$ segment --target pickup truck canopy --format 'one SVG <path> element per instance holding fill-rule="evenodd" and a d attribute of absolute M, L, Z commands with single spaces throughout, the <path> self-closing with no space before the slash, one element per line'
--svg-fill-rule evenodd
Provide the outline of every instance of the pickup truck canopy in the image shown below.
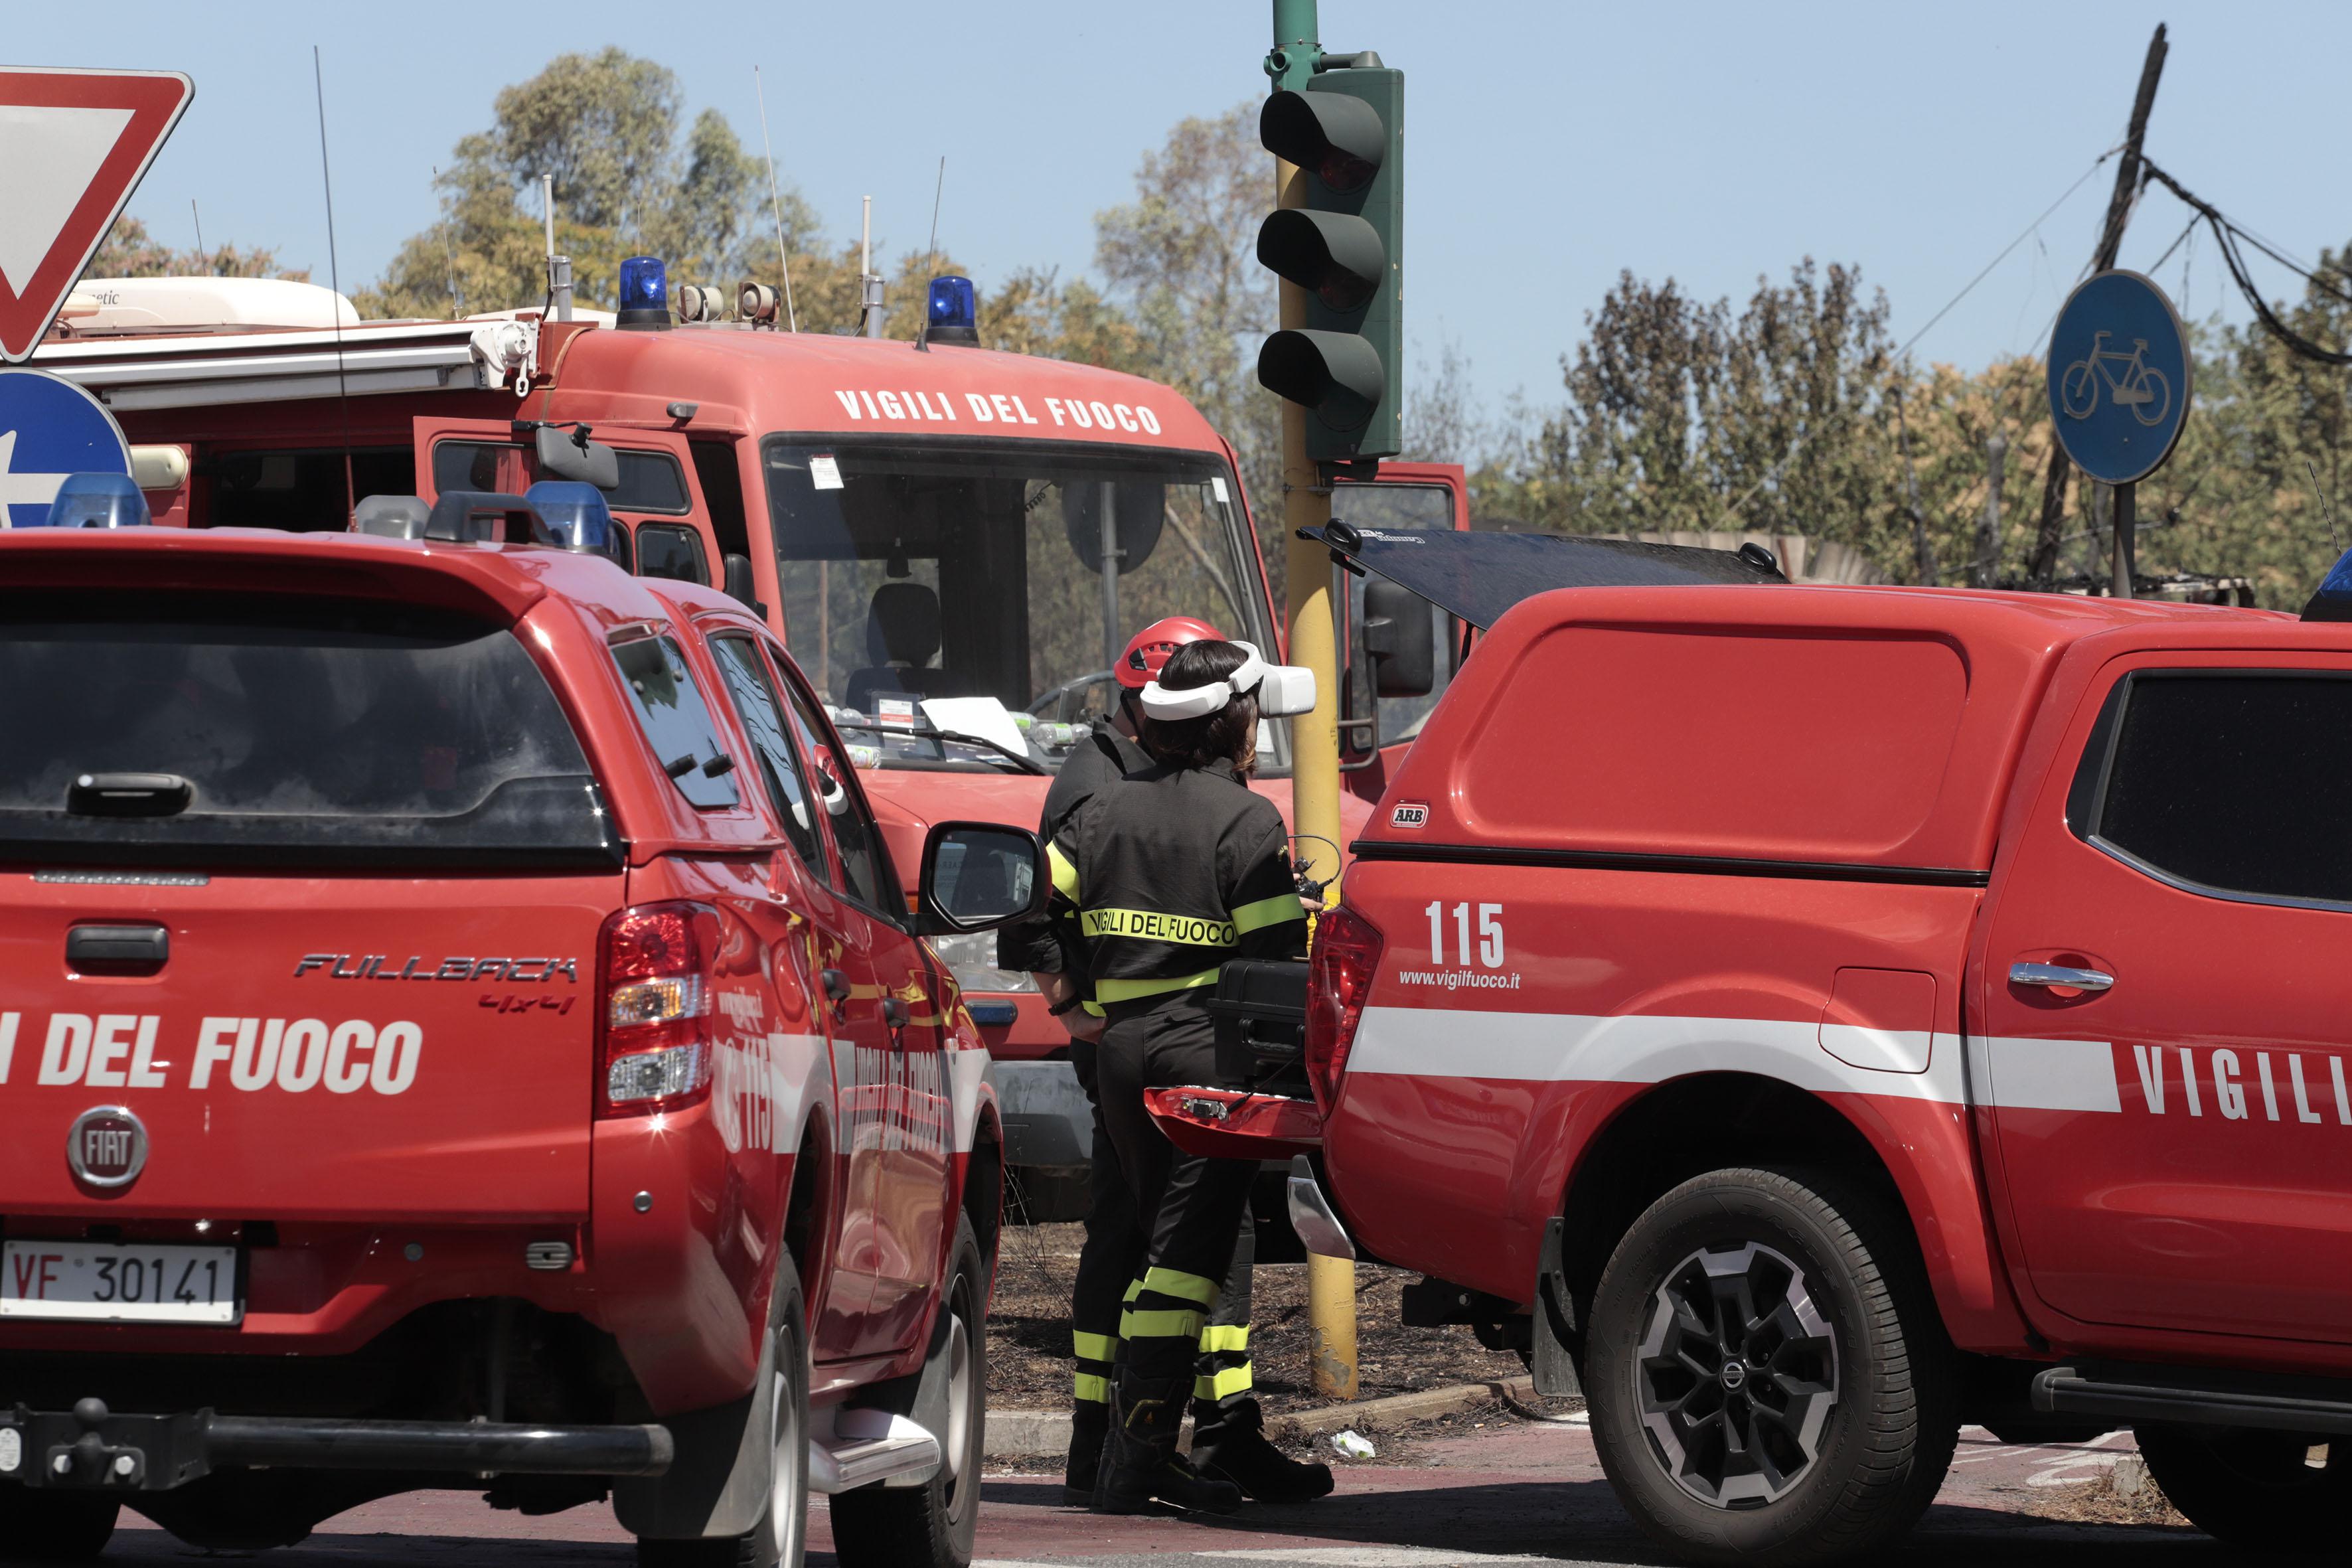
<path fill-rule="evenodd" d="M 1522 600 L 1550 590 L 1569 587 L 1669 585 L 1694 584 L 1784 584 L 1787 580 L 1769 552 L 1757 546 L 1735 552 L 1614 539 L 1520 532 L 1392 531 L 1356 527 L 1336 521 L 1323 529 L 1301 529 L 1301 535 L 1326 543 L 1341 563 L 1380 574 L 1484 631 Z"/>

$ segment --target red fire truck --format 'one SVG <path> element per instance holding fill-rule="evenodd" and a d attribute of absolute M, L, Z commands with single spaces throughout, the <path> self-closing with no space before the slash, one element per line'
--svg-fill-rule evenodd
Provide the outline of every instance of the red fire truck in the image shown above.
<path fill-rule="evenodd" d="M 1684 1557 L 1705 1563 L 1809 1563 L 1886 1549 L 1935 1496 L 1964 1420 L 2013 1441 L 2082 1440 L 2126 1424 L 2170 1500 L 2203 1529 L 2258 1549 L 2333 1550 L 2352 1484 L 2352 1268 L 2347 1036 L 2333 959 L 2352 921 L 2352 862 L 2341 847 L 2352 782 L 2352 557 L 2305 615 L 1961 591 L 1790 586 L 1727 559 L 1603 542 L 1473 535 L 1436 542 L 1333 532 L 1335 547 L 1491 628 L 1402 762 L 1318 932 L 1302 1050 L 1244 1050 L 1243 1073 L 1295 1094 L 1168 1089 L 1155 1108 L 1181 1142 L 1241 1156 L 1311 1150 L 1346 1224 L 1377 1255 L 1429 1272 L 1406 1309 L 1523 1347 L 1543 1389 L 1585 1394 L 1602 1462 L 1631 1512 Z M 1293 1183 L 1320 1247 L 1344 1246 L 1307 1173 Z"/>
<path fill-rule="evenodd" d="M 926 344 L 776 331 L 772 311 L 729 321 L 541 320 L 532 311 L 455 321 L 364 322 L 327 289 L 270 279 L 86 280 L 66 321 L 32 362 L 98 395 L 131 440 L 158 523 L 342 531 L 360 499 L 462 489 L 510 492 L 604 464 L 626 563 L 639 574 L 722 586 L 784 638 L 844 731 L 899 864 L 910 867 L 931 822 L 980 818 L 1034 827 L 1049 775 L 1089 714 L 1108 709 L 1108 668 L 1133 628 L 1165 615 L 1192 615 L 1272 649 L 1284 640 L 1230 445 L 1169 387 L 1101 369 L 970 347 L 970 320 L 950 321 Z M 938 941 L 996 1061 L 1012 1163 L 1042 1175 L 1085 1167 L 1090 1123 L 1063 1053 L 1067 1039 L 1024 975 L 1000 969 L 992 932 Z M 1349 599 L 1356 663 L 1348 832 L 1357 831 L 1393 752 L 1453 662 L 1449 624 L 1414 603 L 1404 658 L 1377 658 L 1396 621 Z M 1393 464 L 1340 509 L 1395 529 L 1466 528 L 1460 468 Z M 1288 812 L 1286 725 L 1268 724 L 1265 790 Z"/>

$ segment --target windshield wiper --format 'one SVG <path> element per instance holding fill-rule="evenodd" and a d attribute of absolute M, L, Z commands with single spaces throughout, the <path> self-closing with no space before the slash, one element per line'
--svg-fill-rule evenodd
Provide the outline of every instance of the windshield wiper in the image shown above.
<path fill-rule="evenodd" d="M 955 731 L 929 727 L 920 729 L 868 722 L 844 722 L 836 720 L 836 728 L 845 732 L 857 731 L 924 740 L 953 741 L 995 753 L 1016 764 L 1023 772 L 1045 776 L 1049 770 L 1027 755 L 1014 752 L 992 740 Z"/>

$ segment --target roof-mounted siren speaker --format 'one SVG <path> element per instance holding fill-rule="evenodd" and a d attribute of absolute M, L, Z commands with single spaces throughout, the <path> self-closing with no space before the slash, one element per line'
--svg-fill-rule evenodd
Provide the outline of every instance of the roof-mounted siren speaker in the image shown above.
<path fill-rule="evenodd" d="M 660 258 L 638 255 L 622 260 L 619 275 L 619 306 L 614 325 L 623 330 L 662 331 L 672 326 L 665 264 Z"/>
<path fill-rule="evenodd" d="M 681 323 L 711 323 L 723 321 L 725 313 L 725 300 L 721 290 L 709 285 L 681 285 L 678 294 L 678 319 Z"/>
<path fill-rule="evenodd" d="M 976 289 L 969 277 L 947 275 L 932 279 L 929 287 L 927 341 L 933 343 L 978 346 Z"/>
<path fill-rule="evenodd" d="M 59 484 L 45 522 L 47 527 L 110 529 L 150 525 L 152 520 L 145 497 L 129 475 L 108 472 L 84 472 L 67 475 Z"/>
<path fill-rule="evenodd" d="M 777 321 L 780 310 L 780 300 L 777 290 L 772 286 L 747 280 L 740 285 L 738 291 L 737 311 L 740 321 L 772 327 Z"/>
<path fill-rule="evenodd" d="M 2301 619 L 2309 622 L 2352 622 L 2352 551 L 2347 551 L 2331 568 L 2302 611 Z"/>

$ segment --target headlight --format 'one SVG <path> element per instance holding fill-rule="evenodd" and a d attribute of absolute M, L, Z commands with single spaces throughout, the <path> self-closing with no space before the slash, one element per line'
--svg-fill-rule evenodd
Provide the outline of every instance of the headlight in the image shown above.
<path fill-rule="evenodd" d="M 997 931 L 989 931 L 933 937 L 929 940 L 934 950 L 965 991 L 974 993 L 1036 992 L 1036 985 L 1026 973 L 998 968 Z"/>

